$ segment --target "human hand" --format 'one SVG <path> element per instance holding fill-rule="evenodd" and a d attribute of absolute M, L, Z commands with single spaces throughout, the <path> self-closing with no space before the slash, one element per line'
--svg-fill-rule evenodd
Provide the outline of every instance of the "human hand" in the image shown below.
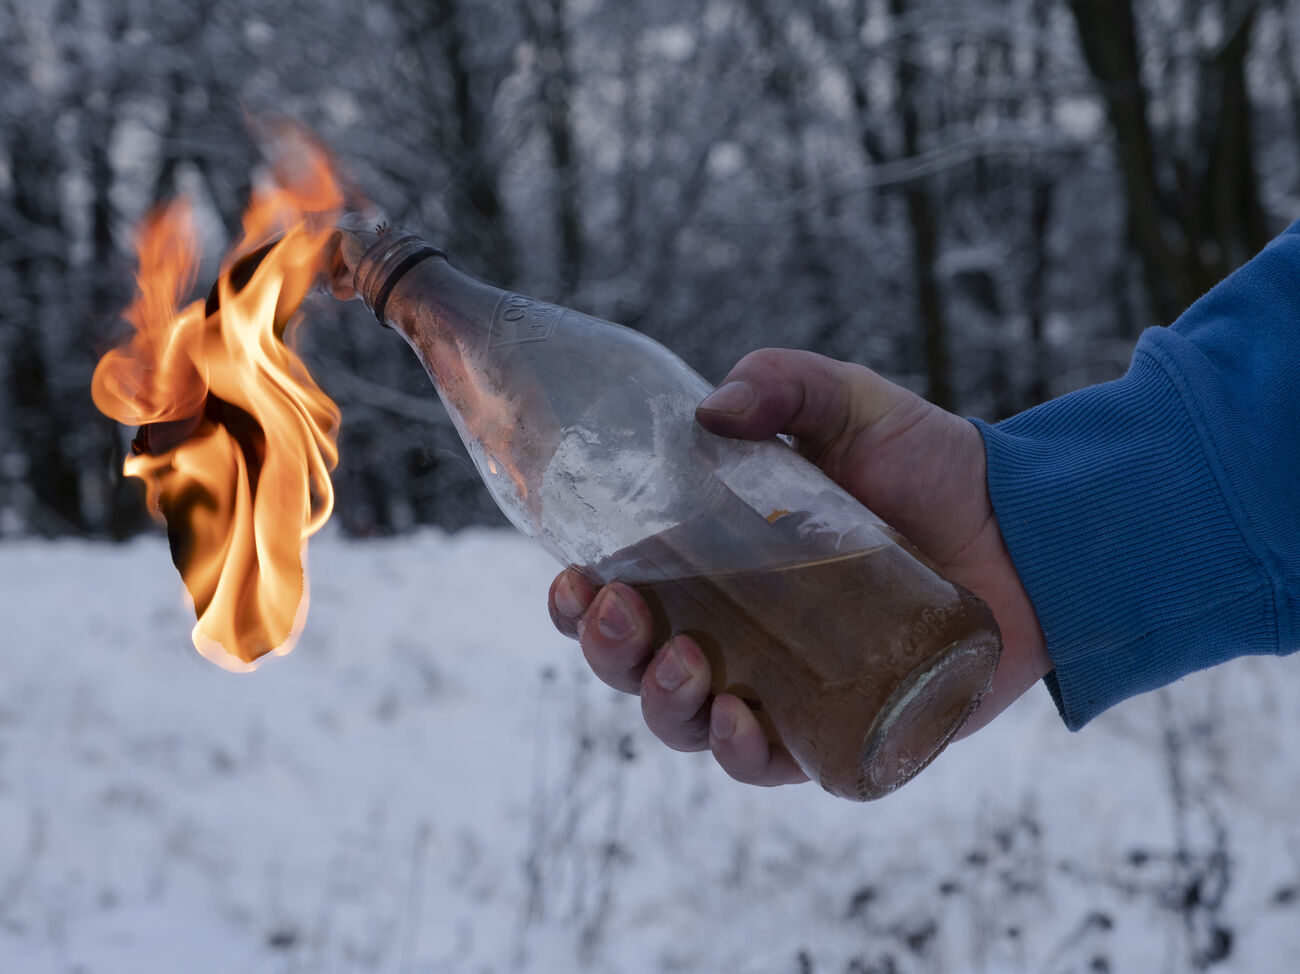
<path fill-rule="evenodd" d="M 745 439 L 764 439 L 784 432 L 793 436 L 797 448 L 851 494 L 906 537 L 948 577 L 985 601 L 998 621 L 1004 650 L 990 690 L 961 732 L 963 736 L 985 725 L 1052 668 L 1037 618 L 1007 552 L 987 493 L 984 444 L 976 427 L 862 367 L 802 351 L 767 349 L 746 355 L 696 411 L 699 424 L 715 434 Z M 752 712 L 739 698 L 724 693 L 712 697 L 709 664 L 693 639 L 677 634 L 661 647 L 652 645 L 653 621 L 647 604 L 628 586 L 615 581 L 598 591 L 580 572 L 570 569 L 558 574 L 548 594 L 551 616 L 560 632 L 576 637 L 593 672 L 612 688 L 640 695 L 646 725 L 668 746 L 685 751 L 709 749 L 731 777 L 755 785 L 773 785 L 807 780 L 788 753 L 768 741 Z"/>

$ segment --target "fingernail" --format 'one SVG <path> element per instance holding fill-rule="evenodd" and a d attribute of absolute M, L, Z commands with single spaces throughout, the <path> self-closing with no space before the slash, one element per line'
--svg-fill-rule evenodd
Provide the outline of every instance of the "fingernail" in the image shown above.
<path fill-rule="evenodd" d="M 655 674 L 656 683 L 666 692 L 671 693 L 683 685 L 690 677 L 690 672 L 675 649 L 670 646 L 663 650 L 662 657 L 656 665 Z"/>
<path fill-rule="evenodd" d="M 556 607 L 562 615 L 571 620 L 579 618 L 583 613 L 584 607 L 578 597 L 567 574 L 561 578 L 556 587 L 555 596 Z"/>
<path fill-rule="evenodd" d="M 711 709 L 710 726 L 711 735 L 718 741 L 728 741 L 735 732 L 735 720 L 724 708 L 716 704 Z"/>
<path fill-rule="evenodd" d="M 633 634 L 634 624 L 621 598 L 613 592 L 606 592 L 601 601 L 597 616 L 597 628 L 608 640 L 623 641 Z"/>
<path fill-rule="evenodd" d="M 735 415 L 741 415 L 752 406 L 756 398 L 755 390 L 749 383 L 742 381 L 733 381 L 724 384 L 709 395 L 701 402 L 699 408 L 707 411 Z"/>

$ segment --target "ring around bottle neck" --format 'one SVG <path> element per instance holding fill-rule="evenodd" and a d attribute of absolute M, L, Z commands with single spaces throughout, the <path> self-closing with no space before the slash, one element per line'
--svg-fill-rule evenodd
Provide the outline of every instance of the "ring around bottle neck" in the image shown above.
<path fill-rule="evenodd" d="M 387 325 L 384 312 L 387 300 L 400 279 L 417 264 L 431 257 L 445 257 L 444 252 L 432 246 L 416 235 L 406 231 L 387 231 L 363 254 L 354 275 L 355 289 L 365 305 L 381 324 Z"/>

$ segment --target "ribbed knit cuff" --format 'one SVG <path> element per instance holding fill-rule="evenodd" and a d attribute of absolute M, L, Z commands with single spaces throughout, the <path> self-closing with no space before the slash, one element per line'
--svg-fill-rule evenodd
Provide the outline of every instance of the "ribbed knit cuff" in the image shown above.
<path fill-rule="evenodd" d="M 986 443 L 991 499 L 1012 559 L 1037 612 L 1056 670 L 1046 682 L 1068 727 L 1074 730 L 1120 700 L 1167 684 L 1189 673 L 1243 654 L 1278 652 L 1270 582 L 1245 542 L 1176 384 L 1158 361 L 1139 346 L 1129 373 L 1120 380 L 1091 387 L 1040 406 L 993 426 L 974 420 Z"/>

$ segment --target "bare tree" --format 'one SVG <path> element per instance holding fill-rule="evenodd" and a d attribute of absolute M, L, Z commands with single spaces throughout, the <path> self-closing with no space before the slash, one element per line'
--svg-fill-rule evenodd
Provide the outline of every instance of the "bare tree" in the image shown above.
<path fill-rule="evenodd" d="M 1221 37 L 1214 45 L 1196 51 L 1190 67 L 1196 113 L 1190 140 L 1168 132 L 1158 139 L 1150 119 L 1150 95 L 1144 85 L 1139 27 L 1131 0 L 1070 0 L 1082 51 L 1102 95 L 1114 134 L 1117 158 L 1128 211 L 1128 235 L 1139 257 L 1153 310 L 1161 321 L 1170 322 L 1201 293 L 1262 246 L 1267 236 L 1257 181 L 1245 68 L 1259 4 L 1253 0 L 1224 0 L 1209 6 L 1186 3 L 1177 5 L 1182 21 L 1173 37 L 1190 37 L 1193 17 L 1208 12 L 1217 16 Z"/>

